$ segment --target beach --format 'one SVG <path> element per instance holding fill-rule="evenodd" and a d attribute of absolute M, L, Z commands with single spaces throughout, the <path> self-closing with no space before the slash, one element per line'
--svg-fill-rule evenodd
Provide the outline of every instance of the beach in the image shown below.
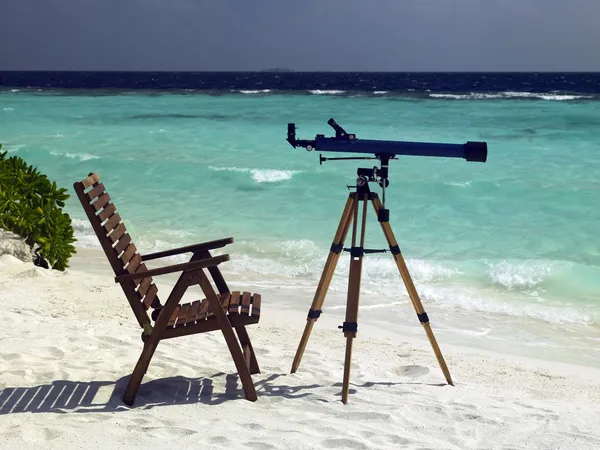
<path fill-rule="evenodd" d="M 261 289 L 264 310 L 259 324 L 248 328 L 262 373 L 252 376 L 259 396 L 257 402 L 246 402 L 232 361 L 220 331 L 163 341 L 154 356 L 132 409 L 120 401 L 129 376 L 142 348 L 139 328 L 121 290 L 108 273 L 108 263 L 90 268 L 90 258 L 73 257 L 73 266 L 63 273 L 39 268 L 5 253 L 0 258 L 0 293 L 7 324 L 0 331 L 0 448 L 139 448 L 143 447 L 228 449 L 237 448 L 476 449 L 594 449 L 600 447 L 600 406 L 600 371 L 592 367 L 507 355 L 464 346 L 450 345 L 438 339 L 456 385 L 447 385 L 424 335 L 409 336 L 362 321 L 354 347 L 349 404 L 340 402 L 345 339 L 337 328 L 343 317 L 341 312 L 326 314 L 317 322 L 298 373 L 288 373 L 305 322 L 306 308 L 312 297 L 284 286 Z M 160 280 L 159 293 L 170 289 L 173 279 Z M 244 289 L 255 291 L 255 286 L 245 282 Z M 232 279 L 232 290 L 240 285 Z M 413 327 L 422 332 L 415 319 Z"/>

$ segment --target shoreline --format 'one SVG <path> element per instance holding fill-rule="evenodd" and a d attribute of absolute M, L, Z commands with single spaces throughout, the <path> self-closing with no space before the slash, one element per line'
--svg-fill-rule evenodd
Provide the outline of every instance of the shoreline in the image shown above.
<path fill-rule="evenodd" d="M 528 318 L 521 319 L 506 315 L 441 307 L 424 302 L 424 306 L 430 317 L 432 329 L 442 350 L 447 346 L 466 351 L 482 352 L 503 357 L 561 364 L 569 364 L 600 370 L 600 348 L 594 345 L 595 339 L 584 339 L 576 333 L 567 333 L 567 328 L 563 330 L 565 335 L 558 339 L 561 325 Z M 286 327 L 295 327 L 300 329 L 299 339 L 304 326 L 307 312 L 310 307 L 316 287 L 295 287 L 293 278 L 267 282 L 253 278 L 236 279 L 226 272 L 228 262 L 220 267 L 231 288 L 260 292 L 265 302 L 265 313 L 269 313 L 269 300 L 273 301 L 271 308 L 276 309 L 284 307 L 286 311 Z M 359 310 L 359 339 L 372 335 L 384 335 L 397 340 L 410 339 L 412 345 L 423 345 L 431 350 L 425 334 L 417 320 L 413 308 L 406 302 L 397 302 L 387 298 L 388 307 L 374 308 L 363 305 Z M 102 249 L 78 248 L 72 260 L 70 269 L 108 277 L 112 279 L 114 275 Z M 314 327 L 334 330 L 342 323 L 345 312 L 346 292 L 334 292 L 330 290 L 327 295 L 322 316 Z M 164 285 L 162 291 L 170 289 L 176 281 L 176 276 L 166 275 L 156 280 L 157 286 Z M 507 335 L 520 332 L 528 335 L 509 340 Z M 501 330 L 486 333 L 488 329 Z M 176 261 L 172 260 L 163 264 L 172 264 Z M 231 258 L 235 259 L 235 253 L 231 253 Z M 395 320 L 390 320 L 390 312 Z M 283 294 L 284 300 L 278 298 Z"/>

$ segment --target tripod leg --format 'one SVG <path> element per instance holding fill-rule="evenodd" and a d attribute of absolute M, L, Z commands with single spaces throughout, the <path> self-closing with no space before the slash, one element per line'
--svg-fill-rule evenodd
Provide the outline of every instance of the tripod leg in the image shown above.
<path fill-rule="evenodd" d="M 322 274 L 309 311 L 305 328 L 292 365 L 291 373 L 295 373 L 299 366 L 314 324 L 320 316 L 325 297 L 335 270 L 338 261 L 352 220 L 352 212 L 357 206 L 356 200 L 351 196 L 349 196 L 342 214 L 330 251 L 323 269 Z"/>
<path fill-rule="evenodd" d="M 425 312 L 422 304 L 413 282 L 390 225 L 388 221 L 380 223 L 401 276 L 405 285 L 418 318 L 424 329 L 442 371 L 448 384 L 453 385 L 449 371 L 435 337 L 431 328 L 427 314 Z M 375 194 L 372 201 L 376 214 L 382 208 L 382 204 L 378 196 Z"/>
<path fill-rule="evenodd" d="M 364 245 L 368 194 L 365 194 L 363 201 L 363 208 L 362 212 L 360 246 L 356 247 L 356 240 L 358 216 L 358 204 L 354 211 L 354 219 L 348 287 L 346 315 L 342 328 L 346 339 L 346 347 L 344 367 L 342 395 L 342 401 L 345 405 L 348 400 L 353 339 L 356 337 L 358 325 L 357 325 L 362 269 L 362 265 L 364 250 Z"/>

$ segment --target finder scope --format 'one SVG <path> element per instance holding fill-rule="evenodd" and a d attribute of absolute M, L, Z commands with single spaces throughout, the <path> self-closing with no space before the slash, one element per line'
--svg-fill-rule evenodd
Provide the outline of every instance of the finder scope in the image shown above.
<path fill-rule="evenodd" d="M 358 139 L 355 134 L 348 133 L 331 117 L 327 122 L 335 131 L 335 137 L 327 137 L 318 133 L 315 138 L 311 140 L 296 139 L 296 125 L 288 122 L 287 135 L 287 140 L 294 148 L 303 147 L 310 151 L 314 150 L 347 153 L 370 153 L 379 158 L 393 158 L 399 155 L 426 156 L 453 158 L 462 158 L 471 162 L 486 162 L 487 156 L 487 143 L 470 141 L 463 144 L 435 143 Z"/>

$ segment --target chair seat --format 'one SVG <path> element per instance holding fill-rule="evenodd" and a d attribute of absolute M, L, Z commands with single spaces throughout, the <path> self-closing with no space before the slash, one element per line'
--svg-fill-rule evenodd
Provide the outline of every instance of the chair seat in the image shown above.
<path fill-rule="evenodd" d="M 219 299 L 228 316 L 233 325 L 236 321 L 240 324 L 245 324 L 258 323 L 260 316 L 260 308 L 261 298 L 260 294 L 256 293 L 234 291 L 230 293 L 224 293 L 219 295 Z M 207 321 L 216 320 L 216 317 L 209 307 L 209 300 L 205 299 L 183 304 L 177 306 L 168 323 L 167 328 L 178 328 L 191 326 L 197 324 L 199 325 Z"/>

